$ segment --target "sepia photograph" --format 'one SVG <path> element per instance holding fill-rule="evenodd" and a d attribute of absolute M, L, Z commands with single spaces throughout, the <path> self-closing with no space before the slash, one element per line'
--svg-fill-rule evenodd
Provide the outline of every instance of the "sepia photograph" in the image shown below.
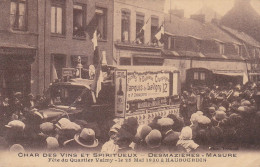
<path fill-rule="evenodd" d="M 54 167 L 59 166 L 134 167 L 167 167 L 220 167 L 260 167 L 260 0 L 0 0 L 0 167 Z"/>

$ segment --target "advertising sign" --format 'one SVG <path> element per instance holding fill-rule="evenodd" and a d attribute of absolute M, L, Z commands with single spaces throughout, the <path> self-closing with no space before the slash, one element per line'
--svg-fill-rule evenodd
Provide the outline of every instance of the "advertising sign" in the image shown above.
<path fill-rule="evenodd" d="M 70 77 L 74 77 L 76 74 L 76 72 L 74 68 L 62 68 L 62 76 L 65 77 L 69 76 Z"/>
<path fill-rule="evenodd" d="M 128 72 L 127 77 L 127 101 L 135 100 L 137 99 L 142 100 L 146 99 L 151 98 L 165 97 L 170 95 L 170 77 L 169 73 L 161 72 Z"/>
<path fill-rule="evenodd" d="M 125 70 L 116 70 L 115 73 L 115 116 L 119 117 L 123 117 L 125 116 L 126 102 L 126 87 L 127 71 Z"/>

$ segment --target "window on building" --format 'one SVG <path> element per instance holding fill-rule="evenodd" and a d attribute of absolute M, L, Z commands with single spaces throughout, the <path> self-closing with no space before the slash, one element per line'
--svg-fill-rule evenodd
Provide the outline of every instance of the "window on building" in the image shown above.
<path fill-rule="evenodd" d="M 27 24 L 26 26 L 27 20 L 27 9 L 26 0 L 11 0 L 10 11 L 10 24 L 12 28 L 12 29 L 19 30 L 26 30 Z"/>
<path fill-rule="evenodd" d="M 86 9 L 85 5 L 75 4 L 73 6 L 73 36 L 80 37 L 86 37 L 85 31 L 86 19 Z"/>
<path fill-rule="evenodd" d="M 123 42 L 130 41 L 130 12 L 128 11 L 122 10 L 121 21 L 121 41 Z"/>
<path fill-rule="evenodd" d="M 254 47 L 252 50 L 252 57 L 255 58 L 256 58 L 256 49 Z"/>
<path fill-rule="evenodd" d="M 131 58 L 123 57 L 121 57 L 120 60 L 120 65 L 131 65 Z"/>
<path fill-rule="evenodd" d="M 54 0 L 52 1 L 51 12 L 51 33 L 62 34 L 66 33 L 64 31 L 65 24 L 64 26 L 65 12 L 64 14 L 65 1 L 59 0 Z"/>
<path fill-rule="evenodd" d="M 158 30 L 159 24 L 159 18 L 157 17 L 151 17 L 151 41 L 152 43 L 156 43 L 157 45 L 158 41 L 155 36 Z"/>
<path fill-rule="evenodd" d="M 202 45 L 202 41 L 198 39 L 196 41 L 196 50 L 197 52 L 201 52 L 202 51 L 201 47 Z"/>
<path fill-rule="evenodd" d="M 170 48 L 170 49 L 174 50 L 175 48 L 175 39 L 176 38 L 172 37 L 169 39 L 171 40 L 170 45 L 171 43 Z"/>
<path fill-rule="evenodd" d="M 199 78 L 199 73 L 198 72 L 194 72 L 194 80 L 198 80 Z"/>
<path fill-rule="evenodd" d="M 234 44 L 235 52 L 238 54 L 236 55 L 240 55 L 240 46 L 236 44 Z"/>
<path fill-rule="evenodd" d="M 97 38 L 99 39 L 106 40 L 107 38 L 107 9 L 103 8 L 97 7 L 95 11 L 97 22 Z"/>
<path fill-rule="evenodd" d="M 201 72 L 200 75 L 200 80 L 205 80 L 205 72 Z"/>
<path fill-rule="evenodd" d="M 52 68 L 52 81 L 56 79 L 55 76 L 55 74 L 58 78 L 59 79 L 62 79 L 62 68 L 65 68 L 66 66 L 66 55 L 56 54 L 54 54 L 53 56 L 52 54 L 53 62 L 51 70 Z"/>
<path fill-rule="evenodd" d="M 220 43 L 219 46 L 220 51 L 219 49 L 219 51 L 221 52 L 219 53 L 224 55 L 224 44 Z"/>
<path fill-rule="evenodd" d="M 144 25 L 144 15 L 140 14 L 137 14 L 136 17 L 136 42 L 139 43 L 144 43 L 144 31 L 142 31 L 142 29 Z"/>

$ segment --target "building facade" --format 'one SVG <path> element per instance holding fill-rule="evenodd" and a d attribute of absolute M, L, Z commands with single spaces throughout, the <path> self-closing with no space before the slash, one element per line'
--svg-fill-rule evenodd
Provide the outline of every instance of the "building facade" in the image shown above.
<path fill-rule="evenodd" d="M 38 44 L 38 25 L 37 10 L 38 2 L 34 0 L 6 0 L 0 2 L 0 91 L 1 95 L 6 96 L 12 96 L 12 94 L 16 92 L 20 92 L 25 95 L 30 93 L 31 89 L 36 83 L 35 77 L 37 74 L 36 61 Z"/>
<path fill-rule="evenodd" d="M 206 69 L 212 71 L 217 77 L 215 82 L 218 83 L 230 82 L 241 83 L 247 80 L 247 73 L 251 68 L 246 62 L 249 58 L 246 53 L 246 49 L 241 42 L 224 31 L 216 25 L 212 23 L 205 23 L 203 15 L 194 15 L 190 18 L 184 18 L 183 15 L 171 15 L 173 16 L 165 15 L 166 22 L 165 33 L 165 38 L 163 54 L 165 58 L 164 65 L 177 67 L 180 70 L 182 82 L 185 83 L 186 79 L 187 70 L 192 69 L 199 70 L 194 72 L 194 76 L 189 76 L 196 80 L 200 80 L 202 81 L 207 79 L 204 72 L 200 72 L 201 69 Z"/>
<path fill-rule="evenodd" d="M 260 80 L 260 42 L 259 42 L 252 37 L 246 33 L 221 25 L 219 27 L 224 31 L 228 33 L 232 36 L 238 40 L 243 44 L 242 47 L 242 51 L 245 56 L 246 54 L 248 58 L 246 62 L 247 62 L 248 66 L 250 66 L 249 75 L 250 77 L 248 78 L 252 81 L 259 82 Z"/>
<path fill-rule="evenodd" d="M 155 36 L 158 30 L 164 21 L 164 0 L 152 0 L 154 1 L 146 0 L 114 0 L 114 13 L 113 46 L 113 54 L 114 64 L 123 65 L 162 65 L 163 61 L 161 54 L 161 48 L 158 41 Z"/>
<path fill-rule="evenodd" d="M 38 68 L 38 72 L 35 79 L 37 83 L 33 88 L 33 92 L 41 93 L 48 88 L 50 83 L 57 79 L 61 79 L 62 73 L 62 68 L 76 68 L 78 58 L 80 55 L 83 68 L 88 68 L 89 65 L 93 63 L 93 58 L 94 48 L 91 39 L 93 35 L 88 33 L 89 25 L 96 21 L 98 36 L 98 45 L 102 51 L 106 51 L 107 58 L 108 63 L 112 63 L 111 57 L 112 53 L 112 15 L 113 11 L 112 4 L 113 4 L 111 0 L 47 0 L 43 1 L 39 1 L 38 6 L 39 35 L 38 42 L 38 51 L 36 63 L 35 63 Z"/>

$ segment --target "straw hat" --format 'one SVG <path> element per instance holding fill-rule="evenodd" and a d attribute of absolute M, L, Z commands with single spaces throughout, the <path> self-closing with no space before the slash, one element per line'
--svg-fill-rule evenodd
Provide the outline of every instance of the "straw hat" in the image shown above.
<path fill-rule="evenodd" d="M 99 140 L 95 138 L 95 134 L 94 130 L 88 128 L 84 128 L 81 132 L 81 133 L 76 134 L 74 137 L 75 141 L 80 145 L 84 147 L 91 148 L 97 147 L 99 143 L 98 141 Z"/>

